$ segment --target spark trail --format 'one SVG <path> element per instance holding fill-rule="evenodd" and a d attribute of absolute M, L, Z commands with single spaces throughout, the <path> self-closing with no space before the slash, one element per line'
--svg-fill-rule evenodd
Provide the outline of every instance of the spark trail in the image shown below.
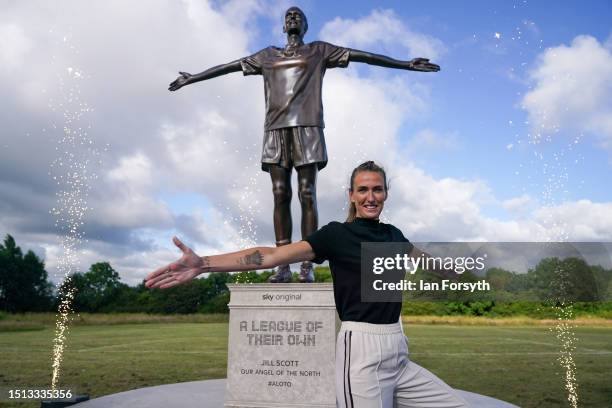
<path fill-rule="evenodd" d="M 62 66 L 57 75 L 59 86 L 58 97 L 49 99 L 49 108 L 61 117 L 61 125 L 53 124 L 52 126 L 57 135 L 56 146 L 56 159 L 51 163 L 49 174 L 57 186 L 56 205 L 50 212 L 55 218 L 55 223 L 60 239 L 61 252 L 58 261 L 57 276 L 62 277 L 57 287 L 60 300 L 58 310 L 53 347 L 51 388 L 55 390 L 58 386 L 71 317 L 75 290 L 69 276 L 78 270 L 79 262 L 79 252 L 84 239 L 83 227 L 86 215 L 89 210 L 87 200 L 92 181 L 98 178 L 91 168 L 99 162 L 99 153 L 89 135 L 91 126 L 85 122 L 86 115 L 93 110 L 82 98 L 80 84 L 85 76 L 81 70 L 72 66 Z M 67 49 L 78 53 L 64 36 L 63 41 Z M 53 65 L 61 65 L 54 56 Z"/>

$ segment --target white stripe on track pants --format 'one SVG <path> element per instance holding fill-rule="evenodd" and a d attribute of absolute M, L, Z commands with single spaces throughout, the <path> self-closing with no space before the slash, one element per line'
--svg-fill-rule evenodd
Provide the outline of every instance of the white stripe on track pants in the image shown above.
<path fill-rule="evenodd" d="M 403 407 L 450 408 L 469 407 L 466 401 L 455 391 L 436 376 L 408 359 L 408 344 L 400 323 L 383 325 L 355 322 L 343 322 L 337 338 L 336 353 L 336 405 L 340 408 L 398 408 Z"/>

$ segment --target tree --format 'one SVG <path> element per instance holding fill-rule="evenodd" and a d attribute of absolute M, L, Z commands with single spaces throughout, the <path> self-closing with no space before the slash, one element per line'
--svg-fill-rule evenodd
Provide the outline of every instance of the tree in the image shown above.
<path fill-rule="evenodd" d="M 20 247 L 17 246 L 15 240 L 11 235 L 7 235 L 4 241 L 4 245 L 0 245 L 0 309 L 11 312 L 42 311 L 50 310 L 52 303 L 52 285 L 48 280 L 48 275 L 44 268 L 44 264 L 36 254 L 30 250 L 24 256 Z"/>
<path fill-rule="evenodd" d="M 575 302 L 578 301 L 586 302 L 602 300 L 593 269 L 583 259 L 572 257 L 561 260 L 556 258 L 546 258 L 540 261 L 534 270 L 528 272 L 528 274 L 533 276 L 535 285 L 543 300 L 553 301 L 559 303 Z"/>
<path fill-rule="evenodd" d="M 486 278 L 486 281 L 490 283 L 493 290 L 507 290 L 508 285 L 512 281 L 513 277 L 513 273 L 503 269 L 494 267 L 487 270 L 485 278 Z"/>
<path fill-rule="evenodd" d="M 83 274 L 78 272 L 71 275 L 70 280 L 68 284 L 76 291 L 73 306 L 77 310 L 89 312 L 108 311 L 111 309 L 111 304 L 115 302 L 120 292 L 124 290 L 128 286 L 120 282 L 120 278 L 118 272 L 107 262 L 101 262 L 91 265 L 89 271 Z"/>

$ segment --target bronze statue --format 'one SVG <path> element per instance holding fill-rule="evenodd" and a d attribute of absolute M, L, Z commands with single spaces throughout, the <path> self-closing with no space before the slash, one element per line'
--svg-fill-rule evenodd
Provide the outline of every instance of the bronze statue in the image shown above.
<path fill-rule="evenodd" d="M 316 196 L 316 179 L 318 171 L 327 165 L 327 154 L 323 132 L 322 81 L 327 68 L 346 67 L 350 61 L 359 62 L 385 67 L 426 72 L 439 72 L 439 66 L 424 58 L 416 58 L 409 61 L 401 61 L 385 56 L 358 50 L 340 47 L 321 41 L 304 44 L 303 38 L 308 28 L 306 16 L 299 7 L 291 7 L 286 11 L 283 32 L 287 34 L 287 45 L 283 48 L 270 46 L 250 56 L 213 67 L 195 75 L 184 72 L 168 86 L 170 91 L 175 91 L 186 85 L 234 72 L 242 71 L 244 75 L 263 75 L 265 89 L 266 111 L 262 157 L 262 169 L 270 173 L 274 198 L 274 225 L 277 247 L 291 243 L 292 227 L 290 204 L 292 196 L 291 179 L 292 167 L 296 169 L 298 177 L 298 195 L 302 208 L 301 233 L 303 239 L 318 229 L 318 218 Z M 292 275 L 288 265 L 280 265 L 269 282 L 291 282 Z M 312 262 L 302 262 L 299 277 L 300 282 L 314 282 Z"/>

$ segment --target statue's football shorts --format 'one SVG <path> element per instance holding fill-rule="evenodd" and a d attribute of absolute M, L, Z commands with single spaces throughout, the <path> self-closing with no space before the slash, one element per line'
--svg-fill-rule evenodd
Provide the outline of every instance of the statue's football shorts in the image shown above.
<path fill-rule="evenodd" d="M 328 161 L 323 129 L 315 126 L 296 126 L 265 131 L 264 136 L 262 152 L 262 170 L 269 171 L 270 165 L 278 165 L 288 169 L 316 163 L 319 170 L 325 167 Z"/>
<path fill-rule="evenodd" d="M 400 323 L 378 325 L 358 322 L 343 322 L 337 338 L 336 355 L 336 406 L 342 408 L 376 408 L 413 407 L 448 408 L 469 407 L 468 403 L 453 389 L 432 373 L 408 359 L 408 341 L 404 334 Z"/>

